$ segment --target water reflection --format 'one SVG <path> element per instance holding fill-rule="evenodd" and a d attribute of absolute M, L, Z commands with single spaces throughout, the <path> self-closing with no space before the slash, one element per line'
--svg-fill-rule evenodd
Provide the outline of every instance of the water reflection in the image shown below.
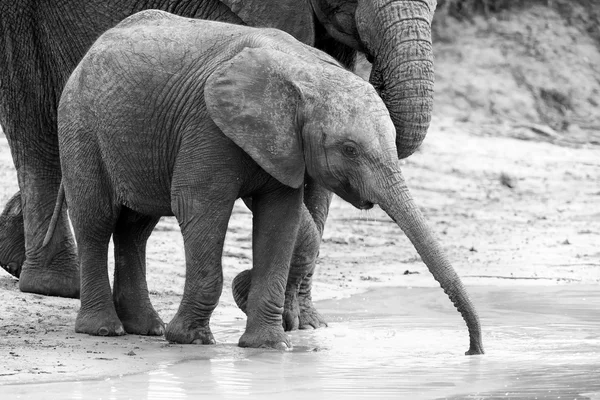
<path fill-rule="evenodd" d="M 168 398 L 174 400 L 187 398 L 187 396 L 181 378 L 170 372 L 167 365 L 166 365 L 155 371 L 151 371 L 147 376 L 147 400 L 163 400 Z M 143 382 L 139 382 L 140 384 L 135 387 L 144 388 Z M 143 393 L 142 389 L 139 393 Z"/>
<path fill-rule="evenodd" d="M 550 287 L 525 286 L 500 288 L 481 287 L 469 289 L 482 317 L 486 355 L 479 357 L 462 356 L 468 345 L 467 333 L 462 321 L 441 290 L 432 288 L 414 289 L 387 289 L 343 300 L 320 303 L 320 307 L 332 322 L 327 329 L 292 333 L 294 351 L 286 353 L 238 348 L 236 343 L 243 330 L 243 322 L 238 321 L 214 331 L 223 343 L 206 349 L 201 359 L 160 366 L 148 374 L 112 378 L 102 381 L 10 386 L 2 388 L 7 395 L 44 393 L 43 398 L 53 397 L 78 399 L 99 398 L 113 399 L 130 398 L 163 399 L 205 398 L 218 399 L 259 398 L 308 398 L 483 399 L 600 399 L 600 291 L 595 287 L 574 286 Z"/>

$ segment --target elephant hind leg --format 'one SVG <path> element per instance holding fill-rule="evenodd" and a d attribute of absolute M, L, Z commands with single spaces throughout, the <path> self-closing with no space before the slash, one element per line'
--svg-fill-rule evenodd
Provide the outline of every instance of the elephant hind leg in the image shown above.
<path fill-rule="evenodd" d="M 233 279 L 232 286 L 232 293 L 236 304 L 240 310 L 246 313 L 247 303 L 249 291 L 250 291 L 252 270 L 248 269 L 241 272 Z"/>
<path fill-rule="evenodd" d="M 99 184 L 97 175 L 95 179 L 79 179 L 73 194 L 69 189 L 69 185 L 65 186 L 67 202 L 77 241 L 81 271 L 81 306 L 76 319 L 75 332 L 103 336 L 111 336 L 124 335 L 125 331 L 114 307 L 109 279 L 107 262 L 109 242 L 119 215 L 119 207 L 113 205 L 111 199 L 107 197 L 106 185 Z"/>
<path fill-rule="evenodd" d="M 126 332 L 134 334 L 159 336 L 164 334 L 164 324 L 152 305 L 149 296 L 146 278 L 146 244 L 150 235 L 160 218 L 158 217 L 142 215 L 126 207 L 122 207 L 113 235 L 115 258 L 115 266 L 113 294 L 113 300 L 117 314 L 123 325 Z"/>

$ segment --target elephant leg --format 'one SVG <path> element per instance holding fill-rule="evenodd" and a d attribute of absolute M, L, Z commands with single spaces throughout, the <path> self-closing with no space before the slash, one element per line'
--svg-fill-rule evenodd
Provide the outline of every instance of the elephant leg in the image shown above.
<path fill-rule="evenodd" d="M 320 235 L 313 220 L 306 207 L 304 205 L 301 210 L 300 226 L 290 266 L 290 271 L 287 282 L 283 318 L 284 327 L 285 331 L 300 329 L 317 328 L 328 325 L 314 308 L 311 301 L 307 304 L 305 300 L 306 296 L 305 280 L 314 273 L 315 264 L 319 249 Z M 310 300 L 310 285 L 308 285 L 308 296 Z"/>
<path fill-rule="evenodd" d="M 24 233 L 13 231 L 19 217 L 10 218 L 15 222 L 4 226 L 0 236 L 0 248 L 4 249 L 12 247 L 21 240 L 20 235 L 24 235 L 25 257 L 19 275 L 19 286 L 21 291 L 65 297 L 79 297 L 80 279 L 75 245 L 68 222 L 66 207 L 61 212 L 52 241 L 45 248 L 42 245 L 55 204 L 61 179 L 61 172 L 57 136 L 56 118 L 46 106 L 38 106 L 40 100 L 30 98 L 32 91 L 21 91 L 18 97 L 24 96 L 20 102 L 4 104 L 3 114 L 10 115 L 11 119 L 3 120 L 2 124 L 9 142 L 18 177 L 20 189 L 20 204 L 23 220 Z M 12 270 L 18 270 L 13 259 Z M 5 213 L 11 208 L 10 204 L 5 209 Z"/>
<path fill-rule="evenodd" d="M 306 329 L 324 327 L 328 324 L 313 305 L 311 292 L 312 288 L 312 278 L 315 268 L 325 222 L 328 214 L 332 193 L 316 183 L 307 175 L 304 190 L 304 201 L 305 207 L 302 207 L 299 230 L 290 267 L 290 271 L 286 287 L 283 324 L 285 330 Z M 237 275 L 232 284 L 232 290 L 235 302 L 242 311 L 246 312 L 248 295 L 251 287 L 251 270 L 246 270 Z M 244 197 L 245 204 L 254 212 L 252 200 Z"/>
<path fill-rule="evenodd" d="M 116 311 L 112 298 L 107 266 L 108 249 L 110 238 L 116 222 L 118 214 L 111 216 L 99 207 L 78 207 L 72 208 L 71 215 L 78 243 L 79 257 L 81 268 L 81 306 L 76 319 L 75 331 L 79 333 L 86 333 L 92 335 L 109 336 L 124 335 L 125 331 Z M 85 202 L 85 204 L 100 204 L 104 202 L 99 194 L 94 200 Z"/>
<path fill-rule="evenodd" d="M 150 235 L 160 218 L 158 217 L 142 215 L 126 207 L 122 207 L 113 235 L 115 263 L 113 294 L 113 300 L 116 311 L 127 333 L 145 335 L 164 335 L 164 324 L 152 305 L 149 296 L 146 278 L 146 244 Z"/>
<path fill-rule="evenodd" d="M 240 347 L 266 347 L 284 349 L 292 347 L 283 329 L 283 310 L 285 298 L 285 289 L 289 271 L 289 267 L 296 241 L 300 220 L 302 204 L 303 190 L 281 186 L 274 190 L 253 197 L 253 255 L 252 284 L 250 288 L 246 310 L 248 318 L 245 332 L 239 340 Z"/>
<path fill-rule="evenodd" d="M 52 240 L 47 246 L 42 247 L 43 239 L 47 231 L 56 200 L 59 185 L 51 185 L 44 183 L 40 185 L 34 184 L 30 186 L 31 193 L 24 196 L 21 190 L 21 201 L 27 204 L 23 207 L 25 234 L 25 258 L 19 278 L 19 287 L 21 291 L 46 295 L 75 298 L 80 296 L 80 273 L 77 261 L 77 252 L 67 215 L 67 207 L 62 207 Z M 29 202 L 34 203 L 30 207 Z M 53 195 L 48 195 L 51 191 Z"/>
<path fill-rule="evenodd" d="M 332 192 L 319 185 L 311 178 L 307 176 L 305 185 L 304 200 L 305 204 L 314 224 L 306 228 L 310 233 L 305 233 L 302 237 L 305 244 L 299 243 L 302 247 L 295 253 L 295 258 L 297 257 L 300 261 L 298 265 L 307 265 L 298 269 L 302 272 L 307 271 L 303 275 L 300 285 L 296 285 L 288 281 L 288 294 L 292 289 L 297 290 L 299 323 L 299 329 L 304 329 L 317 328 L 327 326 L 327 323 L 313 305 L 312 296 L 312 279 L 315 269 L 325 223 L 327 218 L 332 197 Z"/>
<path fill-rule="evenodd" d="M 314 308 L 310 310 L 304 309 L 305 313 L 301 314 L 301 305 L 299 301 L 299 295 L 301 286 L 308 274 L 312 275 L 318 250 L 319 235 L 314 222 L 306 207 L 302 204 L 298 234 L 293 253 L 286 287 L 283 317 L 283 329 L 288 331 L 312 327 L 317 328 L 327 324 Z M 245 270 L 236 276 L 232 284 L 232 290 L 235 302 L 242 311 L 246 313 L 248 302 L 248 295 L 251 289 L 252 277 L 252 270 Z M 251 201 L 245 201 L 248 206 Z"/>
<path fill-rule="evenodd" d="M 226 191 L 197 190 L 193 191 L 187 191 L 172 196 L 172 208 L 181 228 L 184 242 L 186 263 L 186 276 L 183 297 L 178 310 L 171 322 L 167 325 L 165 336 L 168 341 L 176 343 L 212 344 L 216 343 L 209 325 L 211 315 L 218 303 L 222 290 L 223 283 L 222 262 L 222 254 L 225 236 L 230 216 L 234 205 L 235 195 Z M 199 197 L 196 193 L 203 193 Z"/>
<path fill-rule="evenodd" d="M 17 192 L 8 202 L 4 210 L 0 216 L 0 266 L 13 276 L 19 278 L 23 262 L 25 261 L 25 241 L 20 192 Z"/>

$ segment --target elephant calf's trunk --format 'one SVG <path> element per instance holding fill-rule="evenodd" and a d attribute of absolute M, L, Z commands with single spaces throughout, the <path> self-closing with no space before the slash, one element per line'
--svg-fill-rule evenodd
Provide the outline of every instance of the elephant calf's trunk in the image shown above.
<path fill-rule="evenodd" d="M 441 247 L 428 226 L 422 214 L 415 204 L 402 178 L 388 192 L 383 201 L 378 202 L 381 207 L 399 226 L 408 237 L 436 280 L 461 314 L 468 328 L 470 339 L 470 349 L 464 354 L 469 355 L 484 354 L 482 342 L 481 327 L 478 315 L 459 277 L 450 263 Z M 395 172 L 400 176 L 400 172 Z"/>

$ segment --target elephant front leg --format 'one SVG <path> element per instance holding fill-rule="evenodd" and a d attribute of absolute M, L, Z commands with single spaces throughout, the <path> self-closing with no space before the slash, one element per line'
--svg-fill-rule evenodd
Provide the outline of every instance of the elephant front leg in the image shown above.
<path fill-rule="evenodd" d="M 172 321 L 167 326 L 165 334 L 166 339 L 171 342 L 185 344 L 216 344 L 215 340 L 211 331 L 209 323 L 212 313 L 217 305 L 222 291 L 223 279 L 221 259 L 226 231 L 236 194 L 221 191 L 197 190 L 196 194 L 189 192 L 173 195 L 172 206 L 182 231 L 184 241 L 186 264 L 186 276 L 183 296 L 178 310 Z"/>
<path fill-rule="evenodd" d="M 283 318 L 284 331 L 288 331 L 313 327 L 318 328 L 327 324 L 314 308 L 312 301 L 308 303 L 304 301 L 306 295 L 310 296 L 310 285 L 303 284 L 306 278 L 314 273 L 315 264 L 319 249 L 320 235 L 312 218 L 306 207 L 302 204 L 299 228 L 291 262 L 286 288 Z M 246 313 L 249 293 L 252 285 L 252 270 L 244 270 L 234 278 L 232 285 L 232 292 L 236 303 L 241 310 Z M 298 302 L 300 293 L 302 293 L 302 303 Z M 250 206 L 250 202 L 245 199 L 246 204 Z"/>
<path fill-rule="evenodd" d="M 299 227 L 302 204 L 302 189 L 294 189 L 282 186 L 276 190 L 253 197 L 253 265 L 250 290 L 246 307 L 246 311 L 248 318 L 245 332 L 239 340 L 240 347 L 266 347 L 286 350 L 292 346 L 284 331 L 282 325 L 286 283 L 289 272 L 289 267 L 295 245 Z"/>
<path fill-rule="evenodd" d="M 150 235 L 160 218 L 140 214 L 123 206 L 113 235 L 115 259 L 113 298 L 116 311 L 127 333 L 158 336 L 164 334 L 164 324 L 152 305 L 149 296 L 146 278 L 146 244 Z"/>

